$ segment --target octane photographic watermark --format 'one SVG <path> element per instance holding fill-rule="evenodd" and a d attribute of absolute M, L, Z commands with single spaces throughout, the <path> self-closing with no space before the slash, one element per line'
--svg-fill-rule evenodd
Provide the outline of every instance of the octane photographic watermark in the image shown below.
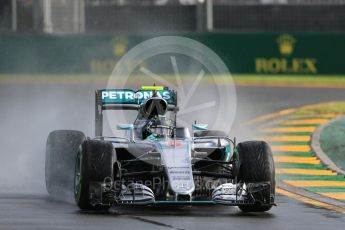
<path fill-rule="evenodd" d="M 138 184 L 146 186 L 150 188 L 154 191 L 159 191 L 163 193 L 165 192 L 171 191 L 171 186 L 170 188 L 169 180 L 164 177 L 155 176 L 153 178 L 145 180 L 126 180 L 122 179 L 118 180 L 113 180 L 112 178 L 108 177 L 103 180 L 103 184 L 106 190 L 110 191 L 111 190 L 118 191 L 125 190 L 132 186 L 134 184 Z M 211 191 L 217 187 L 222 184 L 224 184 L 224 181 L 217 179 L 217 180 L 209 178 L 204 178 L 198 177 L 196 178 L 195 179 L 195 191 L 202 193 L 201 192 L 207 193 L 205 192 L 210 191 Z"/>
<path fill-rule="evenodd" d="M 125 89 L 140 90 L 141 86 L 154 85 L 163 86 L 168 88 L 177 92 L 177 105 L 179 109 L 176 116 L 170 119 L 176 120 L 177 127 L 187 127 L 191 132 L 193 123 L 208 124 L 208 130 L 219 130 L 229 134 L 235 117 L 237 100 L 235 86 L 231 75 L 227 67 L 218 55 L 209 48 L 201 43 L 190 38 L 175 36 L 162 36 L 147 40 L 130 49 L 118 62 L 109 78 L 107 86 L 108 89 Z M 118 110 L 109 112 L 106 117 L 113 136 L 119 136 L 124 135 L 123 131 L 117 131 L 116 128 L 119 123 L 133 124 L 138 112 Z M 134 148 L 130 152 L 136 152 Z M 141 155 L 133 154 L 137 157 Z"/>
<path fill-rule="evenodd" d="M 119 61 L 112 72 L 108 82 L 107 88 L 127 89 L 125 88 L 139 89 L 140 85 L 149 84 L 163 85 L 177 91 L 179 111 L 177 115 L 177 123 L 182 126 L 190 127 L 195 120 L 200 123 L 207 123 L 212 130 L 224 130 L 227 134 L 230 130 L 236 113 L 236 92 L 233 80 L 227 67 L 218 55 L 209 48 L 197 41 L 188 38 L 176 36 L 162 36 L 145 41 L 130 49 Z M 108 122 L 112 128 L 116 127 L 117 123 L 121 121 L 133 122 L 125 111 L 116 111 L 116 117 L 109 117 Z"/>

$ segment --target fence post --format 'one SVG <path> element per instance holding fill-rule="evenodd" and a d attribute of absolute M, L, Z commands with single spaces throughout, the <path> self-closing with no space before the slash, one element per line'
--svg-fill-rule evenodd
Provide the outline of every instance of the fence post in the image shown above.
<path fill-rule="evenodd" d="M 52 18 L 51 11 L 52 9 L 51 4 L 51 0 L 44 0 L 43 3 L 43 22 L 44 32 L 48 33 L 52 33 L 53 31 Z"/>
<path fill-rule="evenodd" d="M 12 31 L 15 32 L 17 31 L 17 0 L 12 0 L 11 8 L 12 10 L 12 24 L 11 22 L 12 26 L 10 27 L 12 27 Z"/>
<path fill-rule="evenodd" d="M 206 22 L 207 26 L 206 24 L 207 28 L 207 31 L 211 32 L 212 30 L 213 32 L 213 0 L 205 0 L 207 1 L 206 4 L 206 18 L 207 24 Z"/>

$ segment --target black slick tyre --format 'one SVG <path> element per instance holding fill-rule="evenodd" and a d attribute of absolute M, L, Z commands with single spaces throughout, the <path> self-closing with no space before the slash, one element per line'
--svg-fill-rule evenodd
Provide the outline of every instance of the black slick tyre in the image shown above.
<path fill-rule="evenodd" d="M 99 140 L 85 140 L 77 156 L 75 166 L 75 170 L 74 189 L 75 201 L 78 207 L 82 210 L 105 210 L 111 207 L 108 205 L 99 205 L 95 206 L 91 204 L 89 190 L 90 182 L 104 182 L 105 179 L 109 179 L 113 180 L 114 163 L 116 162 L 116 155 L 115 150 L 110 142 L 107 142 Z"/>
<path fill-rule="evenodd" d="M 269 182 L 271 186 L 271 191 L 264 191 L 259 195 L 254 193 L 253 195 L 256 200 L 261 201 L 253 205 L 240 205 L 239 208 L 244 212 L 262 212 L 270 210 L 273 205 L 266 205 L 274 203 L 275 193 L 275 168 L 271 149 L 267 143 L 262 141 L 247 141 L 249 142 L 238 143 L 237 150 L 239 155 L 240 161 L 240 167 L 238 176 L 238 180 L 247 183 L 252 183 Z"/>
<path fill-rule="evenodd" d="M 49 194 L 52 198 L 69 202 L 73 201 L 74 168 L 76 156 L 80 146 L 85 139 L 85 135 L 81 131 L 67 130 L 58 130 L 51 132 L 48 136 L 46 144 L 45 174 L 46 188 Z"/>

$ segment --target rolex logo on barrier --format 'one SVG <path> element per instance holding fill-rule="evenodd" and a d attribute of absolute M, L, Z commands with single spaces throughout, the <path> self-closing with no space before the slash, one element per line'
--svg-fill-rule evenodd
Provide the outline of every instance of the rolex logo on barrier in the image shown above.
<path fill-rule="evenodd" d="M 121 36 L 117 36 L 110 42 L 109 43 L 109 51 L 111 51 L 110 55 L 103 58 L 98 58 L 96 55 L 96 58 L 90 60 L 90 72 L 95 73 L 107 73 L 107 74 L 112 71 L 116 64 L 118 59 L 120 58 L 127 52 L 128 48 L 128 41 L 125 37 Z"/>
<path fill-rule="evenodd" d="M 280 53 L 282 54 L 280 55 L 290 55 L 292 54 L 294 50 L 294 46 L 296 42 L 296 40 L 292 35 L 288 34 L 282 34 L 284 35 L 280 35 L 277 39 L 277 41 Z"/>
<path fill-rule="evenodd" d="M 297 39 L 293 35 L 289 34 L 280 34 L 275 40 L 277 45 L 275 49 L 278 48 L 279 54 L 275 56 L 276 51 L 272 51 L 273 55 L 269 55 L 255 58 L 255 69 L 256 73 L 265 74 L 314 74 L 318 73 L 317 60 L 314 58 L 299 56 L 299 54 L 295 54 Z M 270 50 L 270 47 L 267 47 L 267 50 Z"/>
<path fill-rule="evenodd" d="M 125 38 L 121 37 L 117 38 L 115 38 L 113 44 L 113 53 L 115 57 L 120 57 L 124 55 L 127 50 L 127 40 Z"/>

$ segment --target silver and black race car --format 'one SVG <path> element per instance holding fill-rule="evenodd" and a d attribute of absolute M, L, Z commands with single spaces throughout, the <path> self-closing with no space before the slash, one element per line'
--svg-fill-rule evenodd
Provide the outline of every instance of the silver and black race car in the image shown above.
<path fill-rule="evenodd" d="M 82 132 L 70 130 L 59 130 L 51 132 L 48 137 L 46 152 L 46 186 L 50 195 L 57 196 L 74 190 L 75 202 L 81 210 L 91 210 L 108 209 L 113 206 L 122 205 L 184 205 L 217 204 L 235 206 L 246 212 L 258 212 L 267 211 L 274 205 L 275 195 L 275 169 L 271 149 L 267 143 L 260 141 L 249 141 L 236 144 L 236 139 L 230 139 L 223 131 L 208 130 L 206 124 L 191 124 L 191 128 L 178 126 L 176 119 L 178 108 L 176 92 L 165 87 L 158 86 L 144 87 L 140 91 L 109 89 L 95 91 L 95 139 L 86 138 Z M 105 110 L 137 110 L 138 114 L 134 122 L 130 124 L 118 124 L 117 129 L 125 131 L 123 136 L 103 136 L 103 118 Z"/>

